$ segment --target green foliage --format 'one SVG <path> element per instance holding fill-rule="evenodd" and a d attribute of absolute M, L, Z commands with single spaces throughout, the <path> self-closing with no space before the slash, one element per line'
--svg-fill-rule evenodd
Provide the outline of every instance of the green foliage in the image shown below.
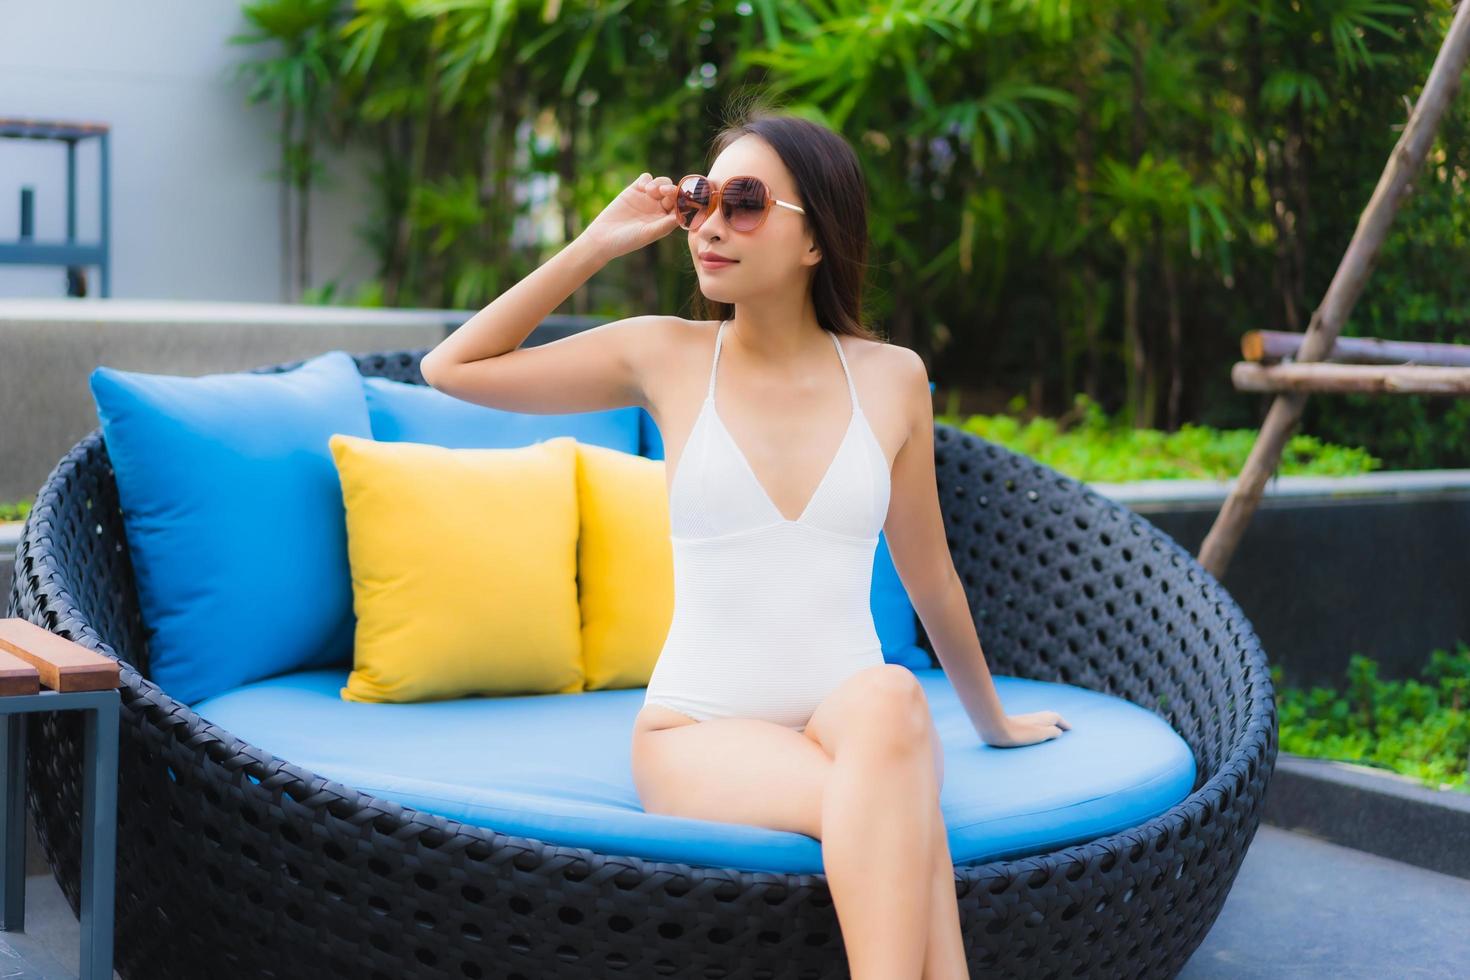
<path fill-rule="evenodd" d="M 1467 791 L 1467 760 L 1470 756 L 1470 644 L 1459 640 L 1453 653 L 1437 648 L 1417 679 L 1381 680 L 1376 661 L 1355 652 L 1350 658 L 1343 692 L 1331 687 L 1281 687 L 1281 667 L 1273 666 L 1270 673 L 1276 688 L 1280 749 L 1295 754 L 1375 766 L 1417 778 L 1430 787 Z"/>
<path fill-rule="evenodd" d="M 1133 428 L 1119 416 L 1110 417 L 1099 404 L 1083 394 L 1077 394 L 1073 410 L 1060 419 L 1041 417 L 1024 418 L 1025 400 L 1018 395 L 1009 405 L 1010 414 L 958 416 L 952 412 L 936 414 L 936 418 L 1019 452 L 1083 481 L 1117 482 L 1148 479 L 1193 478 L 1227 480 L 1238 476 L 1257 436 L 1256 429 L 1219 430 L 1187 423 L 1175 432 Z M 1328 444 L 1309 435 L 1297 434 L 1288 441 L 1278 472 L 1284 475 L 1342 476 L 1376 470 L 1381 462 L 1362 449 Z"/>
<path fill-rule="evenodd" d="M 374 282 L 363 288 L 308 282 L 307 301 L 473 309 L 490 302 L 571 239 L 640 171 L 677 177 L 706 167 L 709 141 L 741 97 L 754 92 L 839 130 L 857 151 L 870 191 L 868 321 L 929 358 L 941 387 L 1026 392 L 1056 415 L 1084 392 L 1141 429 L 1183 433 L 1186 423 L 1234 430 L 1258 425 L 1263 397 L 1235 391 L 1228 375 L 1246 329 L 1303 330 L 1324 294 L 1434 59 L 1454 11 L 1451 0 L 1306 0 L 1292 4 L 942 0 L 698 3 L 639 0 L 255 0 L 243 9 L 262 54 L 245 67 L 250 99 L 278 107 L 283 131 L 280 176 L 301 189 L 314 180 L 327 142 L 373 160 L 364 239 L 378 260 Z M 1470 98 L 1451 103 L 1425 167 L 1397 216 L 1344 334 L 1470 343 Z M 1325 442 L 1366 447 L 1393 469 L 1470 465 L 1470 399 L 1313 395 L 1300 428 Z M 654 310 L 685 314 L 694 276 L 683 234 L 675 234 L 613 265 L 573 301 L 574 311 L 623 316 Z"/>
<path fill-rule="evenodd" d="M 1451 111 L 1443 123 L 1439 139 L 1395 222 L 1405 230 L 1390 235 L 1345 333 L 1391 339 L 1470 344 L 1470 276 L 1464 275 L 1470 250 L 1470 214 L 1465 187 L 1470 180 L 1470 118 Z M 1371 445 L 1395 468 L 1470 467 L 1470 399 L 1420 396 L 1373 397 L 1354 395 L 1309 400 L 1302 424 L 1326 438 L 1359 440 Z M 1458 104 L 1467 103 L 1463 91 Z"/>
<path fill-rule="evenodd" d="M 0 502 L 0 521 L 24 521 L 32 508 L 32 500 L 22 500 L 17 502 Z"/>

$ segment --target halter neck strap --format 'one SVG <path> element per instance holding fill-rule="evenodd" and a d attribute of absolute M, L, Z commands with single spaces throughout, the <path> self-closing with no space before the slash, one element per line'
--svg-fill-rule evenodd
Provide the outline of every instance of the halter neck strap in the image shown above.
<path fill-rule="evenodd" d="M 852 406 L 855 411 L 860 411 L 860 405 L 855 387 L 842 345 L 836 333 L 826 330 L 837 350 L 849 391 Z M 724 320 L 718 325 L 708 384 L 707 395 L 711 400 L 714 396 L 718 361 L 722 342 L 723 332 L 728 320 Z"/>
<path fill-rule="evenodd" d="M 722 320 L 717 329 L 716 339 L 714 349 L 708 384 L 708 398 L 713 398 L 715 389 L 716 371 L 720 350 L 723 332 L 726 321 Z"/>

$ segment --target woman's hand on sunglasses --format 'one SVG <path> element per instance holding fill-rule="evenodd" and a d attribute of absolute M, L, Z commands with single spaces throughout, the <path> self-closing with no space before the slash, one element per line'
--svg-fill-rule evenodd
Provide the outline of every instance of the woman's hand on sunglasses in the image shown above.
<path fill-rule="evenodd" d="M 668 176 L 653 177 L 645 171 L 614 198 L 582 233 L 581 237 L 590 239 L 607 260 L 634 251 L 662 238 L 678 227 L 674 209 L 677 187 Z"/>

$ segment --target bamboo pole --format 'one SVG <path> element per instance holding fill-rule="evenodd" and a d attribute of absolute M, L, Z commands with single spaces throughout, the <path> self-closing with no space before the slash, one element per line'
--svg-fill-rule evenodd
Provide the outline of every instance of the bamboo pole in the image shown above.
<path fill-rule="evenodd" d="M 1237 390 L 1263 392 L 1295 392 L 1393 394 L 1470 395 L 1470 368 L 1437 366 L 1340 364 L 1326 362 L 1290 363 L 1267 366 L 1249 362 L 1239 362 L 1232 368 L 1232 381 Z"/>
<path fill-rule="evenodd" d="M 1339 363 L 1378 364 L 1416 364 L 1449 367 L 1470 367 L 1470 344 L 1391 340 L 1362 337 L 1337 337 L 1327 356 L 1321 360 Z M 1304 333 L 1289 331 L 1253 330 L 1242 335 L 1241 350 L 1243 359 L 1254 362 L 1274 362 L 1297 357 Z"/>
<path fill-rule="evenodd" d="M 1413 178 L 1421 168 L 1444 111 L 1456 93 L 1470 49 L 1470 2 L 1460 2 L 1424 87 L 1399 138 L 1322 301 L 1313 314 L 1301 346 L 1298 361 L 1321 361 L 1324 353 L 1331 350 L 1366 281 L 1382 243 Z M 1201 546 L 1198 561 L 1220 580 L 1260 500 L 1265 483 L 1279 463 L 1281 453 L 1301 415 L 1307 394 L 1295 391 L 1276 395 L 1241 473 Z"/>

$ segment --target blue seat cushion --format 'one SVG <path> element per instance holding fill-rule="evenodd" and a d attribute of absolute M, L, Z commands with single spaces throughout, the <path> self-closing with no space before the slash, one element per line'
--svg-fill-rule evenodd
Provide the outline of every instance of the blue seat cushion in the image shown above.
<path fill-rule="evenodd" d="M 289 371 L 181 376 L 141 373 L 99 366 L 88 377 L 114 474 L 148 642 L 149 678 L 187 704 L 251 681 L 293 670 L 350 662 L 355 623 L 341 486 L 327 440 L 334 432 L 370 438 L 369 420 L 357 365 L 349 354 L 338 349 L 318 356 Z"/>
<path fill-rule="evenodd" d="M 912 604 L 892 561 L 885 534 L 880 533 L 875 553 L 873 578 L 870 593 L 870 606 L 885 661 L 903 665 L 915 670 L 931 668 L 932 662 L 928 652 L 918 644 L 918 620 Z M 646 410 L 639 408 L 640 455 L 661 460 L 665 458 L 663 441 L 656 422 Z"/>
<path fill-rule="evenodd" d="M 254 682 L 194 706 L 203 717 L 276 756 L 371 795 L 499 832 L 616 855 L 751 871 L 813 873 L 822 871 L 821 841 L 803 834 L 734 823 L 645 813 L 630 771 L 631 726 L 645 696 L 643 688 L 396 704 L 356 703 L 338 697 L 347 671 L 317 668 Z M 1165 811 L 1191 792 L 1197 768 L 1190 749 L 1160 716 L 1125 700 L 1073 686 L 1000 676 L 993 679 L 1009 713 L 1057 710 L 1073 725 L 1057 739 L 1019 748 L 993 748 L 980 741 L 942 669 L 918 670 L 943 746 L 945 767 L 940 803 L 956 865 L 1044 851 L 1133 827 Z"/>
<path fill-rule="evenodd" d="M 370 376 L 362 379 L 374 439 L 386 442 L 418 442 L 450 448 L 517 448 L 561 436 L 570 436 L 583 443 L 597 445 L 636 455 L 640 453 L 642 430 L 639 416 L 645 412 L 634 406 L 589 412 L 554 414 L 521 413 L 497 409 L 460 399 L 427 386 Z"/>

